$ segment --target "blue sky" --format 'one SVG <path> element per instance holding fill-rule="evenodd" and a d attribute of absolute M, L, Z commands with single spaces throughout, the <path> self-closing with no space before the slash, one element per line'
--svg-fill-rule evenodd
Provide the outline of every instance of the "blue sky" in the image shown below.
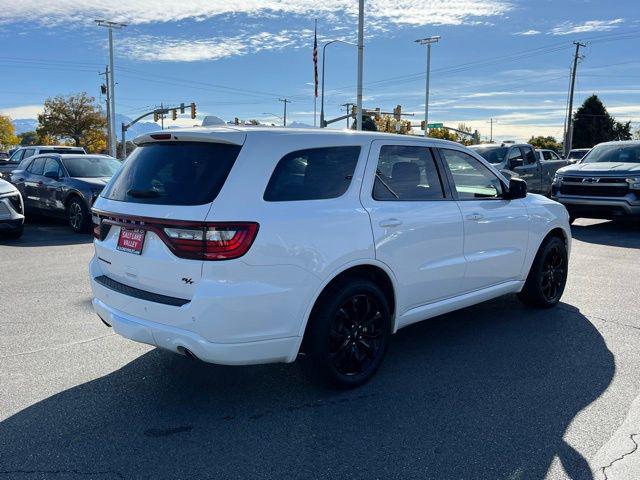
<path fill-rule="evenodd" d="M 123 2 L 56 0 L 0 0 L 0 112 L 15 118 L 34 118 L 48 96 L 86 91 L 99 98 L 100 71 L 107 62 L 106 30 L 92 24 L 96 17 L 128 22 L 128 28 L 116 32 L 117 112 L 133 117 L 156 105 L 195 101 L 199 113 L 278 122 L 283 108 L 277 98 L 290 97 L 289 119 L 313 125 L 313 72 L 312 65 L 313 19 L 318 18 L 319 43 L 331 39 L 355 40 L 357 0 L 130 0 Z M 602 1 L 544 0 L 463 0 L 452 2 L 433 0 L 367 0 L 365 62 L 365 107 L 391 110 L 397 103 L 420 119 L 424 105 L 425 49 L 412 41 L 428 35 L 441 35 L 441 42 L 433 48 L 430 120 L 452 126 L 463 121 L 488 137 L 490 117 L 496 119 L 494 138 L 526 139 L 533 134 L 561 136 L 574 40 L 587 42 L 578 71 L 576 104 L 592 93 L 598 94 L 618 120 L 640 121 L 640 11 L 635 0 Z M 336 43 L 327 49 L 326 108 L 328 117 L 340 115 L 340 105 L 355 99 L 356 48 Z M 175 124 L 181 127 L 195 122 L 182 117 Z"/>

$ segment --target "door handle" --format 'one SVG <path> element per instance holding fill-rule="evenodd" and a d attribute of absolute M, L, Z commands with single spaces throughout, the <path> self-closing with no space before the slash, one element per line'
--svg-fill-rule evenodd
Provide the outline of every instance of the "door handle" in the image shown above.
<path fill-rule="evenodd" d="M 473 213 L 466 216 L 466 220 L 479 221 L 485 218 L 484 215 L 477 213 Z"/>
<path fill-rule="evenodd" d="M 379 226 L 383 228 L 396 227 L 400 226 L 402 223 L 402 221 L 396 218 L 389 218 L 391 219 L 386 219 L 379 222 Z"/>

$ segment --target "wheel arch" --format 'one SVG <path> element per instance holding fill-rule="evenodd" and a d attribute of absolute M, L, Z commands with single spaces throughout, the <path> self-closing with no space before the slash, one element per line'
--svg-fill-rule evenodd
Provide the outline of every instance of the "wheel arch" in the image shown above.
<path fill-rule="evenodd" d="M 73 198 L 79 198 L 86 206 L 86 201 L 83 194 L 80 192 L 76 190 L 72 190 L 68 191 L 65 197 L 64 202 L 65 210 L 68 208 L 69 204 Z"/>
<path fill-rule="evenodd" d="M 307 327 L 312 316 L 323 296 L 333 285 L 349 277 L 370 279 L 380 287 L 389 305 L 392 321 L 392 332 L 396 331 L 397 297 L 397 290 L 395 277 L 389 267 L 385 264 L 381 262 L 370 259 L 366 261 L 358 263 L 354 262 L 343 266 L 327 277 L 327 279 L 320 287 L 313 298 L 313 300 L 304 315 L 304 320 L 299 332 L 300 342 L 296 354 L 302 345 L 307 331 Z"/>

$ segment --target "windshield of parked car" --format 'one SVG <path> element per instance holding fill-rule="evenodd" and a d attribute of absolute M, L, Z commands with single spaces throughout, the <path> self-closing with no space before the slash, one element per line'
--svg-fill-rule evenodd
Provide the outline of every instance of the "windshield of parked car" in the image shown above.
<path fill-rule="evenodd" d="M 583 159 L 581 163 L 611 162 L 620 163 L 640 163 L 640 144 L 610 144 L 608 145 L 600 145 L 593 148 Z"/>
<path fill-rule="evenodd" d="M 568 155 L 566 159 L 580 159 L 584 157 L 587 152 L 588 151 L 582 150 L 571 150 Z"/>
<path fill-rule="evenodd" d="M 110 157 L 97 157 L 79 157 L 63 158 L 62 162 L 71 177 L 93 178 L 104 177 L 110 177 L 116 172 L 120 165 L 120 162 Z"/>
<path fill-rule="evenodd" d="M 492 146 L 488 146 L 486 147 L 478 147 L 473 149 L 480 154 L 484 159 L 493 164 L 498 164 L 503 162 L 507 153 L 508 147 Z"/>

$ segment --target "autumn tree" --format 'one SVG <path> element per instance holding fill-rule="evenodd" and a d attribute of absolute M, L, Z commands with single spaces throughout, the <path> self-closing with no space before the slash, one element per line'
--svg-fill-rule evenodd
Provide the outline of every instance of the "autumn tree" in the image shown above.
<path fill-rule="evenodd" d="M 532 136 L 527 143 L 530 144 L 536 148 L 543 149 L 549 149 L 558 152 L 562 151 L 562 144 L 557 141 L 555 137 L 551 136 Z"/>
<path fill-rule="evenodd" d="M 448 129 L 442 128 L 433 128 L 429 129 L 428 136 L 432 138 L 442 139 L 447 140 L 453 141 L 457 141 L 457 135 L 453 132 L 449 131 Z"/>
<path fill-rule="evenodd" d="M 377 117 L 373 117 L 378 131 L 382 132 L 404 134 L 410 134 L 412 130 L 410 121 L 406 120 L 398 120 L 393 117 L 388 115 Z"/>
<path fill-rule="evenodd" d="M 457 127 L 458 132 L 455 132 L 456 140 L 457 142 L 467 146 L 474 144 L 474 139 L 473 132 L 472 128 L 464 123 L 459 123 Z M 466 135 L 462 133 L 460 133 L 465 131 Z"/>
<path fill-rule="evenodd" d="M 95 102 L 94 98 L 84 93 L 66 96 L 59 96 L 47 99 L 44 104 L 44 112 L 38 116 L 39 126 L 36 133 L 41 136 L 49 136 L 59 139 L 71 139 L 76 146 L 81 146 L 91 152 L 101 150 L 106 143 L 104 131 L 107 121 L 100 108 Z"/>
<path fill-rule="evenodd" d="M 15 133 L 15 129 L 10 117 L 4 115 L 0 115 L 0 147 L 6 147 L 18 144 L 19 140 Z"/>

